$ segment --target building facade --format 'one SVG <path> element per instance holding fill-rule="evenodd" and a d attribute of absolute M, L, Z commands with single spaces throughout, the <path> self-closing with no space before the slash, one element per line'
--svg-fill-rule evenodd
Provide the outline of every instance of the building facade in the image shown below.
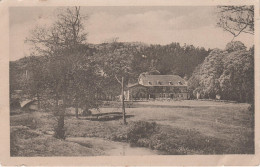
<path fill-rule="evenodd" d="M 128 100 L 133 100 L 152 99 L 178 99 L 180 100 L 189 99 L 189 96 L 187 88 L 187 84 L 185 80 L 179 76 L 177 75 L 151 75 L 141 74 L 138 79 L 138 83 L 133 84 L 129 85 L 128 86 L 125 92 L 125 99 Z"/>

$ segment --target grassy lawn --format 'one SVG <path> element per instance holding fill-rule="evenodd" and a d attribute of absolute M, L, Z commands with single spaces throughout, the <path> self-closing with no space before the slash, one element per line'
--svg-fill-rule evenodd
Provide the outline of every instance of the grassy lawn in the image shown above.
<path fill-rule="evenodd" d="M 128 125 L 123 125 L 121 120 L 105 121 L 92 121 L 81 119 L 77 119 L 73 116 L 67 116 L 65 122 L 67 137 L 94 137 L 103 138 L 108 140 L 128 142 L 135 145 L 163 151 L 167 154 L 246 154 L 254 153 L 254 121 L 253 112 L 248 110 L 249 105 L 241 103 L 230 103 L 206 101 L 179 101 L 175 102 L 141 102 L 135 103 L 131 108 L 126 108 L 126 113 L 132 117 L 127 118 Z M 51 113 L 44 113 L 34 112 L 31 114 L 21 114 L 11 116 L 11 136 L 15 135 L 16 140 L 10 143 L 13 150 L 13 155 L 18 156 L 41 156 L 58 155 L 62 156 L 95 155 L 103 155 L 105 151 L 99 149 L 92 144 L 91 147 L 83 147 L 79 144 L 67 141 L 57 140 L 50 135 L 56 122 Z M 118 112 L 121 108 L 101 108 L 100 111 L 93 111 L 93 113 L 98 112 Z M 138 135 L 132 140 L 129 135 L 131 132 L 145 134 L 145 129 L 150 132 L 146 136 Z M 24 134 L 18 133 L 17 128 L 23 128 Z M 145 124 L 155 122 L 155 127 L 150 128 L 152 124 Z M 140 129 L 138 122 L 142 121 Z"/>
<path fill-rule="evenodd" d="M 11 155 L 20 157 L 26 156 L 30 157 L 53 156 L 86 156 L 103 155 L 104 153 L 100 150 L 96 150 L 91 147 L 83 147 L 79 144 L 65 141 L 56 139 L 54 137 L 47 135 L 42 135 L 41 133 L 37 133 L 37 131 L 32 130 L 28 129 L 25 127 L 15 127 L 11 128 L 11 136 L 13 140 L 15 138 L 16 141 L 11 141 Z"/>

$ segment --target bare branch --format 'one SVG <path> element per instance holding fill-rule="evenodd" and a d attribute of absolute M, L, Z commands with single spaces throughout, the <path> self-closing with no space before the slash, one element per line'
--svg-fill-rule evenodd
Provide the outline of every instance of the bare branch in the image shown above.
<path fill-rule="evenodd" d="M 254 7 L 252 6 L 218 6 L 219 12 L 219 20 L 217 24 L 218 26 L 222 28 L 226 31 L 232 34 L 234 37 L 233 39 L 238 36 L 242 33 L 254 34 Z"/>
<path fill-rule="evenodd" d="M 115 77 L 119 84 L 120 83 L 122 86 L 122 82 L 118 79 L 116 75 L 115 76 Z"/>

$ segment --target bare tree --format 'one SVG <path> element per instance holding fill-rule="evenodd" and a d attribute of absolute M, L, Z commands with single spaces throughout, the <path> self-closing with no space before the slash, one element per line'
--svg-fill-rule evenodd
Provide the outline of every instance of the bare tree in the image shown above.
<path fill-rule="evenodd" d="M 217 7 L 218 11 L 218 20 L 217 25 L 233 35 L 233 39 L 232 40 L 238 36 L 242 33 L 254 34 L 254 6 L 219 6 Z"/>
<path fill-rule="evenodd" d="M 87 16 L 81 16 L 80 13 L 80 7 L 75 7 L 71 8 L 68 8 L 57 15 L 57 20 L 49 27 L 44 27 L 38 26 L 31 31 L 31 36 L 25 40 L 29 43 L 34 46 L 33 47 L 34 51 L 36 54 L 45 55 L 55 55 L 56 52 L 62 50 L 62 49 L 66 49 L 74 47 L 76 45 L 84 43 L 86 41 L 87 33 L 85 33 L 84 29 L 83 21 L 87 19 Z"/>
<path fill-rule="evenodd" d="M 67 8 L 59 13 L 56 20 L 50 27 L 39 27 L 39 26 L 32 30 L 30 37 L 25 40 L 33 46 L 33 51 L 35 55 L 45 56 L 49 56 L 49 62 L 47 68 L 48 68 L 49 80 L 47 80 L 49 87 L 53 93 L 56 101 L 56 114 L 58 118 L 58 125 L 55 129 L 55 137 L 63 139 L 65 138 L 64 127 L 64 121 L 65 109 L 70 100 L 68 97 L 69 93 L 70 77 L 78 64 L 78 61 L 74 61 L 75 59 L 75 55 L 73 56 L 70 54 L 79 54 L 75 50 L 85 43 L 87 35 L 84 31 L 83 20 L 87 18 L 80 15 L 80 7 L 75 7 L 71 8 Z M 61 105 L 59 105 L 59 101 L 62 101 Z"/>

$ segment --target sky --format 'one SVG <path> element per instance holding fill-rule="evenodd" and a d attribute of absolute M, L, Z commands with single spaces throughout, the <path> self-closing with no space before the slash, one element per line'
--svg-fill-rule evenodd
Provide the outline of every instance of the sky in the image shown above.
<path fill-rule="evenodd" d="M 182 45 L 187 44 L 194 45 L 195 47 L 214 48 L 224 49 L 227 43 L 232 40 L 232 35 L 229 33 L 216 26 L 217 19 L 216 14 L 216 8 L 213 6 L 166 6 L 148 7 L 119 6 L 115 7 L 81 7 L 81 14 L 89 17 L 84 23 L 85 30 L 88 33 L 87 42 L 96 44 L 104 42 L 117 37 L 119 42 L 141 42 L 149 44 L 169 44 L 173 42 L 178 42 Z M 48 26 L 52 24 L 56 17 L 55 16 L 65 7 L 11 7 L 9 10 L 10 60 L 16 60 L 30 54 L 31 46 L 23 41 L 30 36 L 30 32 L 37 26 Z M 253 46 L 253 36 L 249 34 L 242 34 L 234 40 L 239 40 L 249 47 Z"/>

